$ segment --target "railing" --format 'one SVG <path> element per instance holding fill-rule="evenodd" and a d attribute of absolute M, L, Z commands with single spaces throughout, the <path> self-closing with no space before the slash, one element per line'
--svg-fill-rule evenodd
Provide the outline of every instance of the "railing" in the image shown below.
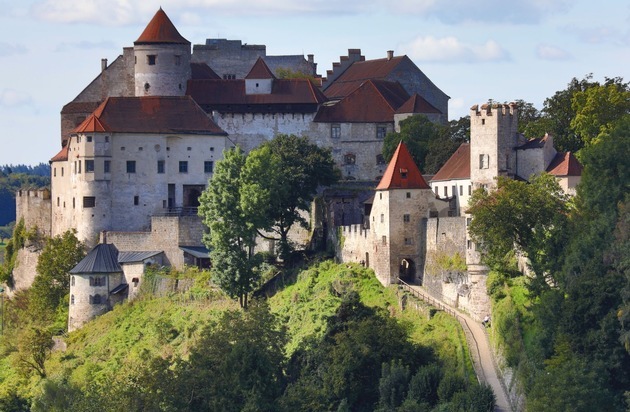
<path fill-rule="evenodd" d="M 473 367 L 477 376 L 478 381 L 486 381 L 485 374 L 481 365 L 481 357 L 478 343 L 468 324 L 467 320 L 456 311 L 433 297 L 422 293 L 398 277 L 398 283 L 402 288 L 410 293 L 415 297 L 438 309 L 443 311 L 451 316 L 455 317 L 459 322 L 463 329 L 468 341 L 474 344 L 474 349 L 469 346 L 469 354 L 473 362 Z"/>
<path fill-rule="evenodd" d="M 198 207 L 172 207 L 168 208 L 161 212 L 157 212 L 152 215 L 154 216 L 197 216 L 198 212 Z"/>

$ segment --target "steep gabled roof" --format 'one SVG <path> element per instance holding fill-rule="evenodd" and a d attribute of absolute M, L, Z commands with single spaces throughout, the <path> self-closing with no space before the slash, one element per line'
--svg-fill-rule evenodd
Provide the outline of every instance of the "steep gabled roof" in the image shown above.
<path fill-rule="evenodd" d="M 226 134 L 223 130 L 215 124 L 190 96 L 174 97 L 154 96 L 156 97 L 109 97 L 82 123 L 75 129 L 73 133 L 108 132 L 151 133 L 218 134 Z"/>
<path fill-rule="evenodd" d="M 580 163 L 571 152 L 558 152 L 552 161 L 549 165 L 546 171 L 551 174 L 557 176 L 581 176 L 583 166 Z"/>
<path fill-rule="evenodd" d="M 396 113 L 401 114 L 414 113 L 412 114 L 431 113 L 435 113 L 440 114 L 441 112 L 422 97 L 418 94 L 414 93 L 403 105 L 399 107 Z"/>
<path fill-rule="evenodd" d="M 134 43 L 135 45 L 144 44 L 185 44 L 190 45 L 190 42 L 180 34 L 164 11 L 160 7 L 138 39 Z"/>
<path fill-rule="evenodd" d="M 334 105 L 321 107 L 314 119 L 315 122 L 392 122 L 396 111 L 409 97 L 407 93 L 399 83 L 380 80 L 369 80 L 364 82 L 361 86 L 349 95 Z"/>
<path fill-rule="evenodd" d="M 406 189 L 430 189 L 410 154 L 405 144 L 401 140 L 381 180 L 375 190 Z"/>
<path fill-rule="evenodd" d="M 68 154 L 69 144 L 65 144 L 62 148 L 59 153 L 57 153 L 54 157 L 50 159 L 50 162 L 64 161 L 68 160 Z"/>
<path fill-rule="evenodd" d="M 394 71 L 403 60 L 408 59 L 408 56 L 399 56 L 388 59 L 387 58 L 355 62 L 328 87 L 324 92 L 329 98 L 341 98 L 348 95 L 358 88 L 361 84 L 367 80 L 383 80 Z"/>
<path fill-rule="evenodd" d="M 272 72 L 262 58 L 263 57 L 259 57 L 255 63 L 250 71 L 245 77 L 245 79 L 277 79 Z"/>
<path fill-rule="evenodd" d="M 470 143 L 463 143 L 451 156 L 438 172 L 433 177 L 430 181 L 442 181 L 456 179 L 470 179 Z"/>
<path fill-rule="evenodd" d="M 294 104 L 321 104 L 327 100 L 323 93 L 307 79 L 278 79 L 273 82 L 271 94 L 245 94 L 245 80 L 239 79 L 237 80 L 192 80 L 188 82 L 187 95 L 191 96 L 199 105 L 208 106 L 253 105 Z"/>
<path fill-rule="evenodd" d="M 94 273 L 114 273 L 123 272 L 118 262 L 118 249 L 112 244 L 97 244 L 69 273 L 73 274 Z"/>
<path fill-rule="evenodd" d="M 190 63 L 191 71 L 191 79 L 221 79 L 221 77 L 217 74 L 205 63 Z"/>

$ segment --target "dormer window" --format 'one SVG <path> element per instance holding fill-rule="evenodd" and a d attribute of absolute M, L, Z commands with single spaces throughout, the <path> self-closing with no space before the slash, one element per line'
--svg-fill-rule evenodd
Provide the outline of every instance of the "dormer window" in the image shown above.
<path fill-rule="evenodd" d="M 401 178 L 405 179 L 407 178 L 408 170 L 409 169 L 403 168 L 400 169 Z"/>
<path fill-rule="evenodd" d="M 157 56 L 155 55 L 147 55 L 147 64 L 150 65 L 154 65 L 156 64 L 156 60 Z"/>

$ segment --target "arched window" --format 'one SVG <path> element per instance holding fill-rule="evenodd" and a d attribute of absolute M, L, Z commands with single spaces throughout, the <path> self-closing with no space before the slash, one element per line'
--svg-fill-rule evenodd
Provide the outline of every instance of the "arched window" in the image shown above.
<path fill-rule="evenodd" d="M 74 295 L 71 295 L 70 302 L 71 305 L 74 305 L 75 301 L 75 299 Z"/>

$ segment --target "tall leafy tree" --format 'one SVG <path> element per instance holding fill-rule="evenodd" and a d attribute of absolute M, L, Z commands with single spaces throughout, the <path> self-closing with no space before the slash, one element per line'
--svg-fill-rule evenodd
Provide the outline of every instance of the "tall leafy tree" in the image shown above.
<path fill-rule="evenodd" d="M 292 226 L 297 223 L 305 227 L 307 223 L 301 213 L 308 211 L 319 187 L 334 184 L 339 178 L 339 172 L 335 167 L 330 150 L 311 143 L 307 137 L 280 134 L 249 154 L 243 172 L 242 186 L 240 186 L 241 196 L 241 208 L 252 217 L 252 222 L 257 228 L 274 234 L 279 243 L 281 257 L 287 258 L 291 250 L 288 234 Z"/>
<path fill-rule="evenodd" d="M 259 279 L 256 269 L 256 262 L 253 258 L 252 249 L 255 243 L 256 228 L 251 219 L 243 210 L 240 189 L 242 185 L 242 172 L 245 165 L 246 157 L 240 148 L 236 148 L 224 152 L 224 159 L 217 162 L 214 174 L 207 189 L 200 196 L 199 214 L 210 231 L 203 236 L 203 241 L 211 251 L 210 255 L 213 265 L 213 279 L 228 295 L 239 300 L 241 307 L 247 308 L 249 293 L 254 290 Z"/>
<path fill-rule="evenodd" d="M 429 146 L 431 142 L 438 141 L 443 137 L 445 132 L 443 127 L 430 121 L 425 115 L 414 115 L 400 122 L 400 132 L 389 133 L 385 136 L 382 153 L 386 162 L 390 161 L 399 143 L 403 141 L 406 145 L 411 155 L 419 169 L 426 174 L 426 159 L 429 152 Z"/>

